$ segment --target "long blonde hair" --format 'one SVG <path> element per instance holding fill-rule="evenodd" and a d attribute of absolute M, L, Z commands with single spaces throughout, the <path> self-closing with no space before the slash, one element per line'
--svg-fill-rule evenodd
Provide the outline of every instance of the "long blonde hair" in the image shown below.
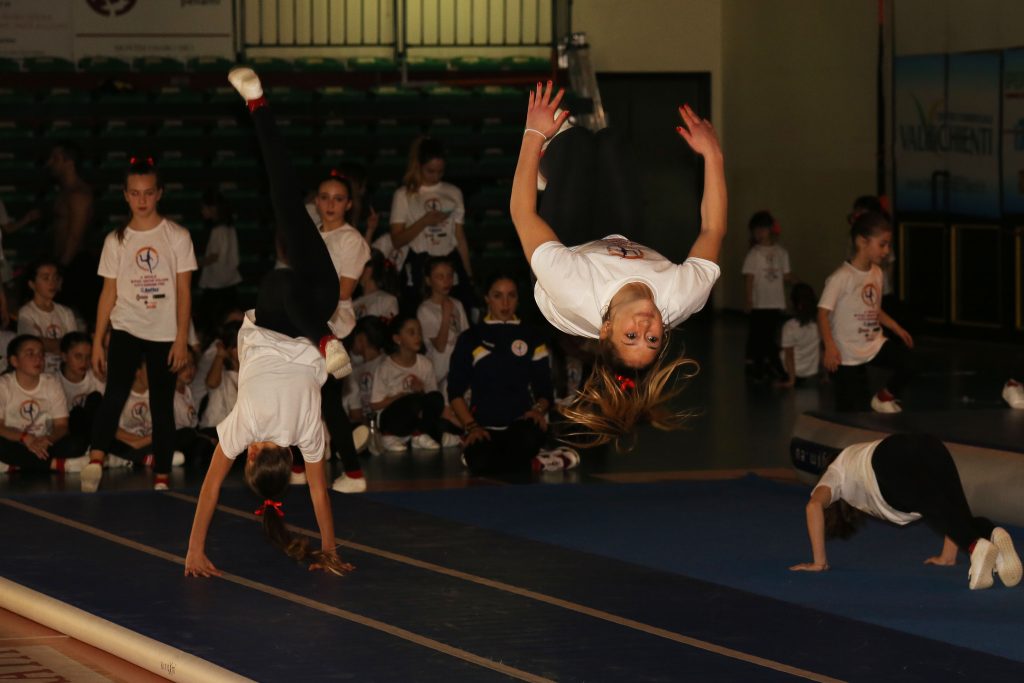
<path fill-rule="evenodd" d="M 684 389 L 687 381 L 699 373 L 699 363 L 683 355 L 669 359 L 668 353 L 669 341 L 666 334 L 663 345 L 654 362 L 642 369 L 629 368 L 622 362 L 610 340 L 601 340 L 592 371 L 572 403 L 559 409 L 566 418 L 581 429 L 566 433 L 560 439 L 576 447 L 594 447 L 613 441 L 618 451 L 630 451 L 635 443 L 635 428 L 643 424 L 649 424 L 658 429 L 666 431 L 682 429 L 698 412 L 694 410 L 676 410 L 669 405 Z"/>
<path fill-rule="evenodd" d="M 444 147 L 440 141 L 423 134 L 415 140 L 410 147 L 406 171 L 403 177 L 403 184 L 408 193 L 416 193 L 423 184 L 422 167 L 434 159 L 445 159 L 446 155 Z"/>

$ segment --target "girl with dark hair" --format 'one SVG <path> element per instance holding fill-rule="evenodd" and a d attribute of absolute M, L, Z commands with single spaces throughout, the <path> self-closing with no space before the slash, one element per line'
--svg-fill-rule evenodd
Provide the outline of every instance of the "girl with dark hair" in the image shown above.
<path fill-rule="evenodd" d="M 433 256 L 448 257 L 455 271 L 454 294 L 469 309 L 472 305 L 472 292 L 470 282 L 472 275 L 468 244 L 464 230 L 465 208 L 461 189 L 442 180 L 445 171 L 446 151 L 440 141 L 429 137 L 420 137 L 410 147 L 409 161 L 403 184 L 394 194 L 390 215 L 392 248 L 399 249 L 407 246 L 411 249 L 404 259 L 402 305 L 412 311 L 421 299 L 420 293 L 426 260 Z"/>
<path fill-rule="evenodd" d="M 776 219 L 767 211 L 757 211 L 749 220 L 748 227 L 751 237 L 751 246 L 744 260 L 742 271 L 744 277 L 746 298 L 745 308 L 749 316 L 748 335 L 746 349 L 746 370 L 748 379 L 755 381 L 779 376 L 782 370 L 778 360 L 778 334 L 785 310 L 785 284 L 792 281 L 788 251 L 776 243 L 775 236 L 777 225 Z"/>
<path fill-rule="evenodd" d="M 390 320 L 397 315 L 399 310 L 399 302 L 394 293 L 397 289 L 394 264 L 390 263 L 382 252 L 376 249 L 372 249 L 359 281 L 360 285 L 360 295 L 353 303 L 357 320 L 369 316 Z"/>
<path fill-rule="evenodd" d="M 209 189 L 203 195 L 200 210 L 208 234 L 205 252 L 200 264 L 202 268 L 199 277 L 198 286 L 202 293 L 199 320 L 200 328 L 208 331 L 228 310 L 237 305 L 237 287 L 243 281 L 239 269 L 240 257 L 237 233 L 234 226 L 233 213 L 224 195 L 218 189 Z"/>
<path fill-rule="evenodd" d="M 248 311 L 238 334 L 239 377 L 237 403 L 226 419 L 217 426 L 219 441 L 202 487 L 191 532 L 185 566 L 185 576 L 212 576 L 220 573 L 205 554 L 206 537 L 223 482 L 238 454 L 246 453 L 244 480 L 263 502 L 257 512 L 262 518 L 264 529 L 271 541 L 294 559 L 340 575 L 353 568 L 338 558 L 324 460 L 326 447 L 320 389 L 329 373 L 339 378 L 352 371 L 346 351 L 327 325 L 339 302 L 339 280 L 327 246 L 303 206 L 301 190 L 258 78 L 250 68 L 235 68 L 227 78 L 247 102 L 265 162 L 276 222 L 283 234 L 292 268 L 275 270 L 264 276 L 255 310 Z M 293 445 L 306 463 L 305 474 L 321 536 L 321 548 L 314 552 L 304 539 L 293 538 L 284 524 L 281 498 L 290 486 L 293 463 Z"/>
<path fill-rule="evenodd" d="M 868 211 L 856 217 L 850 232 L 855 254 L 828 278 L 818 304 L 818 327 L 824 346 L 824 366 L 831 373 L 836 373 L 836 409 L 840 411 L 858 411 L 868 407 L 867 365 L 879 365 L 891 368 L 892 372 L 885 386 L 870 398 L 870 409 L 883 413 L 897 413 L 902 411 L 895 401 L 914 374 L 912 359 L 913 337 L 882 309 L 882 272 L 879 266 L 889 253 L 892 234 L 888 219 L 880 213 Z M 882 325 L 892 331 L 896 338 L 888 339 L 881 333 Z"/>
<path fill-rule="evenodd" d="M 806 508 L 806 520 L 814 561 L 791 566 L 793 571 L 824 571 L 829 569 L 825 546 L 827 537 L 847 538 L 855 532 L 863 513 L 900 525 L 923 519 L 926 524 L 945 537 L 941 554 L 926 559 L 924 563 L 945 566 L 955 565 L 958 548 L 970 556 L 969 585 L 971 590 L 988 588 L 993 585 L 993 569 L 1007 587 L 1018 585 L 1022 576 L 1022 565 L 1008 533 L 987 519 L 973 516 L 965 496 L 956 466 L 947 448 L 938 438 L 926 435 L 896 434 L 879 441 L 851 445 L 839 453 L 814 488 Z"/>
<path fill-rule="evenodd" d="M 680 109 L 683 125 L 676 130 L 693 150 L 704 157 L 705 180 L 700 233 L 684 263 L 676 265 L 656 252 L 615 233 L 588 243 L 584 241 L 638 221 L 636 176 L 626 165 L 621 140 L 608 128 L 595 134 L 575 126 L 556 136 L 568 113 L 555 114 L 563 92 L 553 96 L 551 81 L 531 92 L 522 146 L 513 184 L 510 211 L 525 254 L 537 279 L 534 296 L 542 313 L 557 328 L 569 334 L 600 340 L 601 348 L 590 375 L 575 402 L 562 412 L 593 438 L 594 445 L 621 438 L 646 421 L 661 429 L 678 428 L 687 417 L 670 409 L 667 402 L 681 390 L 672 380 L 678 369 L 696 366 L 690 359 L 668 356 L 667 332 L 703 307 L 720 272 L 717 261 L 726 226 L 726 190 L 722 154 L 711 122 L 698 118 L 688 106 Z M 547 184 L 538 214 L 535 207 L 539 170 Z M 550 142 L 541 160 L 542 144 Z"/>
<path fill-rule="evenodd" d="M 426 344 L 426 356 L 432 363 L 440 392 L 445 396 L 450 359 L 459 335 L 469 327 L 469 321 L 463 304 L 450 296 L 453 286 L 454 270 L 450 261 L 443 257 L 431 257 L 426 262 L 424 268 L 424 280 L 427 296 L 416 310 Z"/>
<path fill-rule="evenodd" d="M 98 377 L 106 378 L 107 386 L 92 432 L 90 462 L 82 471 L 82 490 L 92 492 L 98 488 L 102 474 L 102 465 L 113 441 L 121 411 L 130 393 L 136 370 L 144 359 L 147 369 L 153 425 L 154 489 L 168 488 L 173 449 L 174 429 L 173 397 L 177 371 L 186 363 L 191 310 L 191 275 L 197 266 L 190 235 L 187 229 L 161 216 L 156 209 L 162 195 L 162 183 L 151 159 L 133 159 L 124 180 L 124 197 L 131 210 L 131 221 L 106 235 L 98 271 L 103 278 L 103 288 L 98 304 L 91 363 Z M 109 354 L 104 352 L 103 339 L 110 328 Z"/>
<path fill-rule="evenodd" d="M 798 283 L 791 289 L 790 298 L 796 315 L 782 325 L 780 344 L 781 348 L 780 357 L 787 377 L 776 385 L 781 388 L 792 388 L 807 379 L 817 376 L 820 368 L 820 353 L 821 341 L 816 321 L 817 309 L 817 298 L 812 288 L 804 283 Z"/>

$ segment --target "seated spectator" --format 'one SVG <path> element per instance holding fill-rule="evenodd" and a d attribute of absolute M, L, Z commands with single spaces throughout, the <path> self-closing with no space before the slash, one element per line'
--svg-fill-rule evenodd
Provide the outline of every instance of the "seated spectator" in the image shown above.
<path fill-rule="evenodd" d="M 353 361 L 353 372 L 345 381 L 344 407 L 349 413 L 350 421 L 354 424 L 365 424 L 369 422 L 374 412 L 371 406 L 371 399 L 374 373 L 385 357 L 383 350 L 388 344 L 388 327 L 380 318 L 366 317 L 359 320 L 352 334 L 351 354 Z"/>
<path fill-rule="evenodd" d="M 238 268 L 240 261 L 238 239 L 233 223 L 232 210 L 224 196 L 217 189 L 210 189 L 202 197 L 201 214 L 208 233 L 205 254 L 199 262 L 201 269 L 198 285 L 201 295 L 198 316 L 201 327 L 207 328 L 216 321 L 222 319 L 227 311 L 237 306 L 237 287 L 243 280 Z"/>
<path fill-rule="evenodd" d="M 387 322 L 398 314 L 399 306 L 398 300 L 394 293 L 396 290 L 394 265 L 389 263 L 381 252 L 374 248 L 359 280 L 361 295 L 353 302 L 356 318 L 360 319 L 367 316 L 382 318 Z"/>
<path fill-rule="evenodd" d="M 66 400 L 57 378 L 43 372 L 44 362 L 44 349 L 42 340 L 31 335 L 19 335 L 10 344 L 8 351 L 10 370 L 0 378 L 0 461 L 3 471 L 13 467 L 25 471 L 47 471 L 78 472 L 88 463 L 88 455 L 84 455 L 87 443 L 83 438 L 70 434 Z"/>
<path fill-rule="evenodd" d="M 206 385 L 209 391 L 209 400 L 200 422 L 202 428 L 215 428 L 232 410 L 237 399 L 239 366 L 237 342 L 240 323 L 235 322 L 225 324 L 220 338 L 217 342 L 217 351 L 206 377 Z"/>
<path fill-rule="evenodd" d="M 518 300 L 517 286 L 509 276 L 494 276 L 488 285 L 485 300 L 488 312 L 481 323 L 474 326 L 460 336 L 452 355 L 448 389 L 451 406 L 466 432 L 463 461 L 473 475 L 493 475 L 544 470 L 559 470 L 574 467 L 580 462 L 576 450 L 565 448 L 542 452 L 548 426 L 547 415 L 553 400 L 551 372 L 546 345 L 540 332 L 522 323 L 516 315 Z"/>
<path fill-rule="evenodd" d="M 42 339 L 46 353 L 46 372 L 56 374 L 60 371 L 61 357 L 60 340 L 69 332 L 82 330 L 71 308 L 55 302 L 55 298 L 60 291 L 62 282 L 59 268 L 55 260 L 46 258 L 36 262 L 28 271 L 28 285 L 33 294 L 33 298 L 18 311 L 18 333 L 37 336 Z"/>
<path fill-rule="evenodd" d="M 459 334 L 469 327 L 468 319 L 462 303 L 449 295 L 452 289 L 454 273 L 450 261 L 441 257 L 429 259 L 424 266 L 425 280 L 428 296 L 419 306 L 416 316 L 420 322 L 427 349 L 427 357 L 433 364 L 439 390 L 445 396 L 449 361 Z"/>
<path fill-rule="evenodd" d="M 81 436 L 88 443 L 96 413 L 105 388 L 105 383 L 96 377 L 91 367 L 92 341 L 84 332 L 68 332 L 61 340 L 61 351 L 62 363 L 58 375 L 69 410 L 69 424 L 71 433 Z"/>
<path fill-rule="evenodd" d="M 190 386 L 196 373 L 196 352 L 190 348 L 188 362 L 177 372 L 174 400 L 175 428 L 175 451 L 182 453 L 187 463 L 208 463 L 214 451 L 217 441 L 216 430 L 198 430 L 199 417 Z"/>
<path fill-rule="evenodd" d="M 780 357 L 788 377 L 777 385 L 783 388 L 790 388 L 818 375 L 820 368 L 820 356 L 821 340 L 817 325 L 817 300 L 815 292 L 808 284 L 798 283 L 791 290 L 790 296 L 796 316 L 782 325 Z"/>
<path fill-rule="evenodd" d="M 244 312 L 239 308 L 232 308 L 224 314 L 224 318 L 212 329 L 204 330 L 206 334 L 205 338 L 210 340 L 207 347 L 202 351 L 196 364 L 196 373 L 190 387 L 200 420 L 202 418 L 209 390 L 205 381 L 217 354 L 224 327 L 230 323 L 241 323 L 244 317 Z"/>

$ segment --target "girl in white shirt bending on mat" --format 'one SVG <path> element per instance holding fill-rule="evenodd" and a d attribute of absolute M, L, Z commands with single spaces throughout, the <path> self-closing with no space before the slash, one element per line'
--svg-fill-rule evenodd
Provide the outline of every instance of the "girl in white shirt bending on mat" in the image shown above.
<path fill-rule="evenodd" d="M 726 190 L 722 154 L 712 125 L 687 107 L 680 108 L 683 125 L 676 130 L 693 150 L 704 157 L 705 179 L 700 232 L 685 263 L 677 265 L 650 249 L 613 232 L 638 222 L 636 175 L 626 166 L 621 142 L 608 128 L 595 134 L 577 127 L 558 133 L 568 113 L 555 114 L 563 91 L 553 97 L 551 81 L 531 94 L 520 156 L 514 178 L 510 209 L 524 252 L 536 277 L 535 298 L 542 313 L 555 327 L 569 334 L 601 340 L 593 370 L 574 402 L 562 410 L 569 420 L 581 425 L 596 445 L 630 434 L 638 423 L 649 422 L 661 430 L 679 427 L 686 416 L 673 412 L 666 403 L 680 390 L 671 380 L 676 371 L 696 363 L 683 357 L 668 358 L 667 332 L 703 307 L 720 272 L 717 262 L 726 227 Z M 535 209 L 539 170 L 547 182 L 539 213 Z M 542 145 L 550 142 L 541 160 Z"/>
<path fill-rule="evenodd" d="M 162 195 L 162 183 L 151 159 L 143 160 L 133 158 L 124 180 L 124 196 L 131 210 L 130 222 L 106 235 L 98 271 L 103 278 L 103 287 L 98 305 L 91 364 L 98 377 L 106 379 L 107 387 L 92 430 L 90 462 L 82 471 L 82 491 L 96 491 L 102 476 L 102 465 L 115 436 L 121 411 L 130 393 L 136 370 L 144 359 L 146 364 L 153 424 L 154 489 L 168 489 L 174 438 L 173 397 L 177 371 L 186 363 L 191 310 L 191 276 L 197 265 L 190 235 L 187 229 L 161 216 L 156 209 Z M 109 353 L 105 355 L 102 340 L 110 328 Z"/>
<path fill-rule="evenodd" d="M 1022 565 L 1008 533 L 985 518 L 974 517 L 967 502 L 955 463 L 947 448 L 938 438 L 926 435 L 896 434 L 879 441 L 851 445 L 839 453 L 815 487 L 806 506 L 806 521 L 813 554 L 812 562 L 793 565 L 790 570 L 819 572 L 829 569 L 825 547 L 826 537 L 847 538 L 854 533 L 866 514 L 900 525 L 923 519 L 925 523 L 945 538 L 941 554 L 925 559 L 926 564 L 953 566 L 956 562 L 958 548 L 970 556 L 969 585 L 971 590 L 988 588 L 993 585 L 993 569 L 1007 587 L 1018 585 L 1022 575 Z"/>
<path fill-rule="evenodd" d="M 255 310 L 248 311 L 238 334 L 239 379 L 236 407 L 217 427 L 219 441 L 202 487 L 191 532 L 185 568 L 185 576 L 212 576 L 220 573 L 205 554 L 206 537 L 223 482 L 239 454 L 245 453 L 244 481 L 264 502 L 257 510 L 268 538 L 291 558 L 340 575 L 353 568 L 338 558 L 325 467 L 325 430 L 321 415 L 321 388 L 329 373 L 339 379 L 352 371 L 346 351 L 327 325 L 339 302 L 339 278 L 324 240 L 304 207 L 296 175 L 256 74 L 249 68 L 235 68 L 228 79 L 247 102 L 264 159 L 276 223 L 283 236 L 291 268 L 274 269 L 263 278 Z M 306 463 L 305 474 L 321 537 L 321 549 L 314 551 L 304 539 L 293 538 L 284 523 L 281 499 L 290 484 L 295 449 Z"/>
<path fill-rule="evenodd" d="M 840 411 L 858 411 L 868 408 L 867 365 L 882 365 L 893 370 L 886 385 L 870 398 L 870 409 L 883 413 L 897 413 L 902 411 L 895 401 L 914 374 L 912 350 L 914 344 L 912 336 L 881 308 L 883 284 L 880 265 L 889 253 L 892 234 L 888 220 L 881 214 L 869 211 L 861 214 L 853 221 L 850 234 L 855 253 L 849 261 L 845 262 L 827 279 L 818 306 L 818 326 L 824 345 L 824 364 L 829 373 L 836 373 L 836 409 Z M 887 340 L 881 331 L 882 325 L 891 330 L 897 338 Z"/>

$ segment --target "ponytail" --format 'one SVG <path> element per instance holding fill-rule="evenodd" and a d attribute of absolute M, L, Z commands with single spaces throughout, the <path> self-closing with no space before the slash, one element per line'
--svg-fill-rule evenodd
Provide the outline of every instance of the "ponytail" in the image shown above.
<path fill-rule="evenodd" d="M 423 183 L 422 176 L 422 167 L 434 159 L 446 159 L 446 154 L 443 144 L 439 141 L 428 136 L 419 136 L 410 147 L 407 169 L 403 177 L 403 185 L 409 193 L 416 193 Z"/>

